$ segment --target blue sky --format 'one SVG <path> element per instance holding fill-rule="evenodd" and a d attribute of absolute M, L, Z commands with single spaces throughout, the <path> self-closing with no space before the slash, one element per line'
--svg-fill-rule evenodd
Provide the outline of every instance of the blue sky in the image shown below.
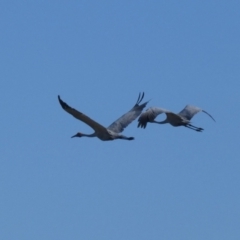
<path fill-rule="evenodd" d="M 0 156 L 0 238 L 5 240 L 56 239 L 140 240 L 171 239 L 185 240 L 240 239 L 240 186 L 239 121 L 240 31 L 240 5 L 239 1 L 124 1 L 1 1 L 0 8 L 1 121 Z M 70 139 L 77 132 L 92 133 L 92 129 L 63 111 L 57 100 L 58 93 L 70 106 L 78 109 L 105 126 L 110 124 L 133 106 L 141 91 L 145 91 L 145 100 L 151 100 L 147 106 L 157 106 L 178 112 L 187 104 L 193 104 L 209 112 L 216 120 L 215 124 L 207 115 L 200 113 L 193 118 L 193 124 L 206 129 L 201 134 L 182 127 L 176 128 L 169 125 L 148 125 L 147 129 L 137 129 L 137 120 L 125 129 L 124 135 L 136 137 L 134 141 L 121 141 L 103 142 L 96 138 Z"/>

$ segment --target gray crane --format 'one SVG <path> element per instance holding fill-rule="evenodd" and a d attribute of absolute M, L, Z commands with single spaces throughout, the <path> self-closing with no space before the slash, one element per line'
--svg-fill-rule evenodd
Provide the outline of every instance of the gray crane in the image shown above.
<path fill-rule="evenodd" d="M 138 120 L 138 127 L 145 128 L 146 128 L 148 122 L 162 124 L 168 123 L 175 127 L 180 126 L 184 126 L 190 129 L 200 132 L 204 130 L 203 128 L 200 128 L 192 125 L 190 121 L 194 115 L 198 113 L 199 112 L 203 112 L 207 114 L 209 116 L 215 121 L 215 120 L 210 114 L 203 110 L 197 107 L 189 105 L 187 105 L 184 109 L 177 114 L 174 113 L 165 109 L 156 107 L 152 107 L 148 109 L 143 113 L 140 116 Z M 166 115 L 166 119 L 163 121 L 155 121 L 155 119 L 158 115 L 163 113 L 167 114 Z"/>
<path fill-rule="evenodd" d="M 94 131 L 94 133 L 90 134 L 84 134 L 79 132 L 75 135 L 71 137 L 97 137 L 101 140 L 103 141 L 119 139 L 129 140 L 133 140 L 135 138 L 133 137 L 127 137 L 123 135 L 119 134 L 120 133 L 133 121 L 139 116 L 144 108 L 147 104 L 148 102 L 142 103 L 144 104 L 139 105 L 142 100 L 144 97 L 144 93 L 140 93 L 137 101 L 133 108 L 114 122 L 108 127 L 107 128 L 98 123 L 90 118 L 86 115 L 71 107 L 61 100 L 60 96 L 58 96 L 58 98 L 59 102 L 63 109 L 74 117 L 90 126 Z"/>

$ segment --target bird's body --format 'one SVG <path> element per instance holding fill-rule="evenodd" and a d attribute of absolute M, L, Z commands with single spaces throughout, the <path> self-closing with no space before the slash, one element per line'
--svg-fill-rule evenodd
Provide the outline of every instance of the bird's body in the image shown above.
<path fill-rule="evenodd" d="M 148 109 L 143 113 L 140 116 L 138 120 L 138 127 L 145 128 L 146 128 L 148 122 L 162 124 L 168 123 L 175 127 L 180 126 L 184 126 L 193 130 L 200 132 L 204 129 L 202 128 L 196 127 L 192 125 L 190 121 L 194 115 L 201 111 L 207 114 L 208 115 L 215 121 L 213 117 L 210 114 L 203 110 L 197 107 L 191 105 L 187 105 L 184 109 L 177 114 L 165 109 L 156 107 L 152 107 Z M 155 119 L 158 115 L 163 113 L 167 114 L 166 115 L 166 119 L 163 121 L 156 121 Z"/>
<path fill-rule="evenodd" d="M 60 96 L 58 96 L 58 98 L 59 102 L 63 109 L 76 118 L 90 126 L 94 131 L 94 133 L 90 134 L 86 134 L 80 133 L 80 132 L 73 136 L 74 137 L 98 137 L 100 140 L 105 141 L 117 139 L 133 140 L 135 138 L 131 137 L 127 137 L 123 135 L 120 134 L 126 127 L 140 115 L 143 109 L 147 104 L 148 102 L 142 103 L 144 104 L 139 105 L 142 100 L 144 96 L 144 92 L 142 95 L 140 93 L 137 102 L 134 106 L 130 111 L 126 113 L 114 122 L 108 127 L 107 128 L 98 123 L 90 118 L 86 115 L 81 112 L 78 111 L 71 107 L 61 100 Z"/>

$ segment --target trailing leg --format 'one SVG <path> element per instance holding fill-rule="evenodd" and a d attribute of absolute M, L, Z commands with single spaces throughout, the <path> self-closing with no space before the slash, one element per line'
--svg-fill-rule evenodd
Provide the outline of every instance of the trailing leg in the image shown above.
<path fill-rule="evenodd" d="M 191 125 L 192 124 L 189 124 L 184 126 L 190 129 L 194 130 L 198 132 L 202 132 L 204 129 L 203 128 L 199 128 Z"/>
<path fill-rule="evenodd" d="M 119 139 L 128 140 L 134 140 L 134 137 L 127 137 L 123 135 L 119 135 L 118 137 Z"/>

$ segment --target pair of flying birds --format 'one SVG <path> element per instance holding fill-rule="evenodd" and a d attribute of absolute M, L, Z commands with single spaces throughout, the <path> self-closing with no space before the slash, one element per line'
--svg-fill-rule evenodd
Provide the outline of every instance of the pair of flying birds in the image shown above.
<path fill-rule="evenodd" d="M 133 108 L 115 121 L 107 128 L 96 122 L 86 115 L 71 107 L 68 104 L 61 100 L 60 96 L 58 96 L 59 103 L 65 111 L 74 116 L 74 117 L 90 126 L 95 132 L 91 134 L 84 134 L 79 132 L 71 137 L 97 137 L 101 140 L 105 141 L 118 139 L 133 140 L 135 137 L 127 137 L 121 134 L 120 133 L 133 121 L 140 115 L 138 122 L 138 127 L 146 128 L 148 122 L 153 123 L 163 124 L 168 123 L 175 127 L 180 126 L 184 126 L 195 131 L 202 132 L 204 128 L 197 127 L 192 125 L 190 121 L 194 115 L 201 111 L 205 113 L 211 117 L 215 121 L 211 115 L 205 111 L 199 108 L 194 106 L 188 105 L 181 111 L 177 114 L 165 109 L 160 108 L 156 107 L 149 107 L 146 111 L 142 113 L 142 111 L 146 105 L 147 105 L 148 101 L 144 103 L 140 104 L 144 97 L 144 93 L 140 93 L 137 101 Z M 155 118 L 162 113 L 166 113 L 166 119 L 163 121 L 156 121 Z"/>

